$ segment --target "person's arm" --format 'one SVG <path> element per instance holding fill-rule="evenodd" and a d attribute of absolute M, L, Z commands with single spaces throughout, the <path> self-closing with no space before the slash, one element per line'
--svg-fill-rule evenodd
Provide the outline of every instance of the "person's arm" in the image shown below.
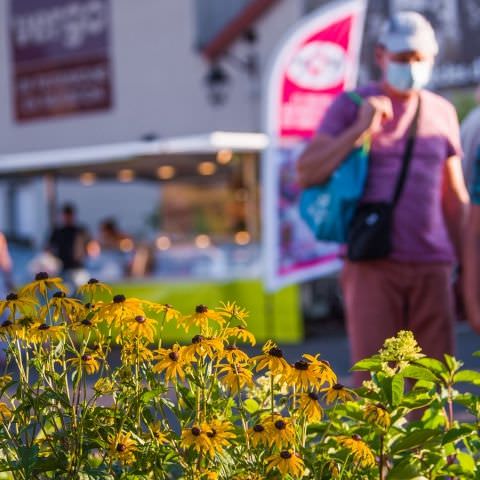
<path fill-rule="evenodd" d="M 391 103 L 388 97 L 381 96 L 377 97 L 371 97 L 363 102 L 359 108 L 357 116 L 354 122 L 335 137 L 320 132 L 307 147 L 297 161 L 297 178 L 300 186 L 304 188 L 325 182 L 338 167 L 355 145 L 359 144 L 367 132 L 374 133 L 381 129 L 381 125 L 384 120 L 392 118 L 393 114 Z"/>
<path fill-rule="evenodd" d="M 443 187 L 442 204 L 444 216 L 450 238 L 454 246 L 458 261 L 461 263 L 463 259 L 464 237 L 468 210 L 469 198 L 468 192 L 465 184 L 460 156 L 450 156 L 445 163 L 443 178 Z"/>
<path fill-rule="evenodd" d="M 473 204 L 470 208 L 465 236 L 464 256 L 462 277 L 463 283 L 464 301 L 468 320 L 473 329 L 480 334 L 480 205 Z"/>
<path fill-rule="evenodd" d="M 8 248 L 8 244 L 6 239 L 4 235 L 0 233 L 0 270 L 2 271 L 7 289 L 13 290 L 14 286 L 13 284 L 12 267 L 12 263 Z"/>

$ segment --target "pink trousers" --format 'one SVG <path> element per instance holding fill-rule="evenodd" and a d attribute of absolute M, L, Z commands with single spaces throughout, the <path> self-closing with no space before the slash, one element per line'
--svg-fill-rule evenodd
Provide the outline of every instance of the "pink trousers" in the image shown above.
<path fill-rule="evenodd" d="M 412 330 L 425 355 L 441 359 L 444 353 L 452 354 L 454 349 L 454 306 L 451 279 L 452 267 L 445 264 L 403 263 L 387 260 L 360 262 L 346 262 L 341 279 L 347 318 L 347 326 L 351 348 L 351 354 L 353 362 L 372 355 L 378 351 L 385 339 L 393 336 L 400 330 Z M 366 376 L 360 373 L 354 373 L 354 383 L 357 387 Z"/>

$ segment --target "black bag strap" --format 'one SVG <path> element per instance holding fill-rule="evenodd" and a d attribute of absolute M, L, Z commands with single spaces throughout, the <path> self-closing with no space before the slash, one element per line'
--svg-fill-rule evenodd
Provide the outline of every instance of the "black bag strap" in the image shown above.
<path fill-rule="evenodd" d="M 402 161 L 402 165 L 400 173 L 398 177 L 392 202 L 392 206 L 396 205 L 399 199 L 403 189 L 411 160 L 416 137 L 418 128 L 418 121 L 420 113 L 421 101 L 421 97 L 419 92 L 418 96 L 418 100 L 414 116 L 409 128 L 407 141 Z"/>

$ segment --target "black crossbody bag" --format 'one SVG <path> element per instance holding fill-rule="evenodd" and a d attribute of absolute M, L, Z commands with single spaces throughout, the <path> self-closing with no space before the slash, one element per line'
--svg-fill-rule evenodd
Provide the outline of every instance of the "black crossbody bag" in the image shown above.
<path fill-rule="evenodd" d="M 403 190 L 414 147 L 420 111 L 420 96 L 419 98 L 415 114 L 409 129 L 407 141 L 403 157 L 401 170 L 397 180 L 392 202 L 366 202 L 359 205 L 355 213 L 349 228 L 347 247 L 347 258 L 352 261 L 373 260 L 388 257 L 392 251 L 392 238 L 393 216 L 394 210 Z"/>

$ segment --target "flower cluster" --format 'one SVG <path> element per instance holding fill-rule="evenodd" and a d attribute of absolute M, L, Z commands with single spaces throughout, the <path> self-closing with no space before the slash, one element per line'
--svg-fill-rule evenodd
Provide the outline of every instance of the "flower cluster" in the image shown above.
<path fill-rule="evenodd" d="M 258 352 L 254 335 L 247 329 L 247 312 L 235 303 L 224 303 L 215 309 L 202 304 L 185 316 L 171 306 L 112 292 L 108 286 L 93 278 L 70 297 L 61 279 L 40 272 L 34 281 L 0 301 L 0 336 L 6 343 L 6 373 L 0 377 L 0 469 L 15 479 L 81 478 L 116 479 L 145 478 L 199 480 L 370 478 L 386 478 L 389 470 L 402 479 L 402 464 L 413 477 L 461 476 L 463 465 L 470 465 L 457 451 L 479 452 L 478 428 L 458 427 L 452 415 L 444 415 L 444 403 L 453 404 L 455 379 L 478 381 L 474 371 L 461 376 L 459 363 L 450 358 L 444 363 L 424 358 L 409 332 L 387 341 L 378 356 L 371 358 L 372 376 L 362 389 L 355 391 L 341 384 L 331 365 L 317 354 L 305 354 L 292 362 L 275 342 L 268 340 Z M 190 343 L 163 344 L 163 328 L 168 321 L 192 335 Z M 425 423 L 407 423 L 410 412 L 428 406 L 440 416 L 425 413 Z M 462 402 L 480 418 L 480 401 L 473 394 Z M 424 446 L 430 443 L 438 454 L 434 471 Z M 390 361 L 399 364 L 387 371 L 380 366 Z M 405 377 L 419 382 L 409 390 Z M 443 449 L 448 463 L 439 464 Z M 448 432 L 456 428 L 462 435 Z"/>

